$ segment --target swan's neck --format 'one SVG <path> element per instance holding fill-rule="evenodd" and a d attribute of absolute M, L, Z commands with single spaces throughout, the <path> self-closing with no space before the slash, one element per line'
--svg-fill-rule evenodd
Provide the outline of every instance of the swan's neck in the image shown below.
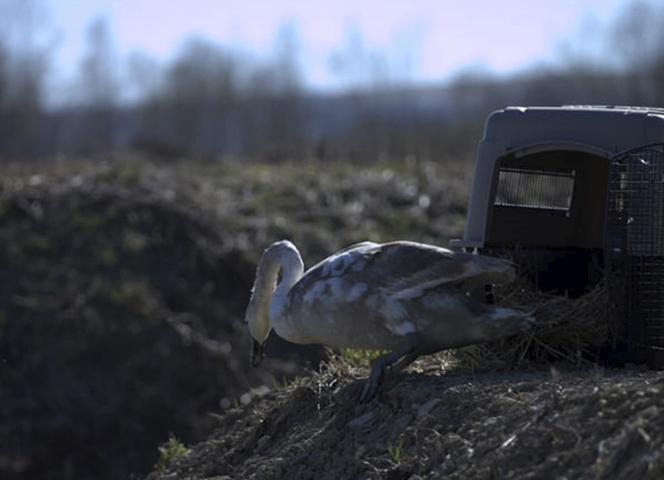
<path fill-rule="evenodd" d="M 250 328 L 254 333 L 254 338 L 261 337 L 266 338 L 274 321 L 278 322 L 282 316 L 287 302 L 288 294 L 291 289 L 303 275 L 304 266 L 300 254 L 292 243 L 285 241 L 273 244 L 265 251 L 258 268 L 251 299 L 247 313 L 247 318 Z M 277 282 L 280 270 L 282 279 L 277 286 Z"/>
<path fill-rule="evenodd" d="M 304 267 L 300 254 L 291 243 L 292 249 L 282 250 L 279 253 L 278 261 L 281 267 L 281 280 L 274 291 L 270 304 L 270 318 L 272 322 L 278 321 L 284 312 L 290 290 L 300 279 L 303 275 Z"/>

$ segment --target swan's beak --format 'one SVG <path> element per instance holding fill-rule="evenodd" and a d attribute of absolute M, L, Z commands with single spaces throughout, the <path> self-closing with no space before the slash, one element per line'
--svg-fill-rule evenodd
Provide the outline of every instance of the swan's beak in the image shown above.
<path fill-rule="evenodd" d="M 251 366 L 255 367 L 259 366 L 262 360 L 263 356 L 263 344 L 259 343 L 259 342 L 252 338 L 252 345 L 250 362 Z"/>

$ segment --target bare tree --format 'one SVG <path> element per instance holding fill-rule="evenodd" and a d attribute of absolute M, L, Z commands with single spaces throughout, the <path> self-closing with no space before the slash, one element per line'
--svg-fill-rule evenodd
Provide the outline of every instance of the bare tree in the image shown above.
<path fill-rule="evenodd" d="M 40 43 L 36 30 L 45 20 L 45 12 L 42 4 L 37 0 L 8 0 L 0 5 L 0 61 L 0 135 L 3 139 L 1 150 L 11 155 L 37 153 L 46 149 L 39 134 L 43 121 L 42 116 L 45 93 L 45 78 L 48 62 L 48 48 Z"/>
<path fill-rule="evenodd" d="M 148 96 L 155 93 L 159 88 L 162 77 L 162 69 L 159 63 L 154 59 L 148 55 L 142 52 L 132 52 L 127 61 L 127 70 L 128 72 L 126 86 L 129 100 L 135 103 L 140 103 L 148 98 Z"/>
<path fill-rule="evenodd" d="M 144 90 L 137 112 L 140 124 L 132 143 L 139 148 L 173 156 L 191 152 L 209 154 L 227 150 L 233 142 L 233 112 L 237 107 L 239 86 L 240 62 L 235 55 L 207 40 L 199 38 L 190 38 L 183 45 L 174 59 L 163 70 L 144 57 L 133 63 L 132 73 Z"/>
<path fill-rule="evenodd" d="M 356 26 L 351 25 L 346 28 L 344 44 L 338 49 L 331 53 L 328 62 L 331 71 L 344 85 L 348 89 L 359 89 L 363 90 L 384 88 L 389 82 L 390 75 L 389 68 L 389 63 L 386 57 L 378 51 L 373 51 L 368 48 L 360 31 Z"/>
<path fill-rule="evenodd" d="M 298 63 L 299 42 L 297 31 L 292 24 L 283 24 L 275 36 L 272 59 L 255 69 L 249 84 L 249 90 L 244 93 L 245 102 L 249 108 L 245 114 L 245 130 L 259 132 L 258 137 L 246 136 L 248 147 L 255 152 L 265 155 L 271 160 L 280 160 L 302 154 L 304 146 L 303 90 L 300 67 Z"/>
<path fill-rule="evenodd" d="M 80 64 L 79 77 L 78 102 L 84 111 L 83 121 L 79 130 L 79 141 L 82 147 L 88 149 L 105 149 L 112 148 L 115 144 L 117 123 L 115 119 L 120 87 L 117 77 L 112 35 L 107 19 L 103 17 L 97 17 L 89 25 L 87 31 L 87 43 L 86 50 Z"/>
<path fill-rule="evenodd" d="M 2 38 L 0 38 L 0 112 L 4 111 L 9 101 L 9 61 L 9 53 Z"/>
<path fill-rule="evenodd" d="M 627 6 L 610 30 L 607 45 L 614 52 L 625 71 L 625 82 L 626 94 L 637 104 L 664 103 L 664 95 L 661 87 L 664 80 L 664 30 L 662 26 L 664 22 L 664 5 L 638 0 Z"/>

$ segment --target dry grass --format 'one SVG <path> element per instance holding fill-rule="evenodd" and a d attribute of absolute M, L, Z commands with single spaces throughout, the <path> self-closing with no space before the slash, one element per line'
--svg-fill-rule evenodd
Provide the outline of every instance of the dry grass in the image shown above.
<path fill-rule="evenodd" d="M 466 347 L 453 352 L 452 356 L 460 366 L 476 369 L 485 369 L 523 366 L 527 363 L 540 363 L 558 361 L 578 365 L 585 363 L 594 363 L 601 348 L 607 345 L 609 335 L 606 314 L 606 288 L 601 284 L 580 297 L 574 299 L 537 290 L 524 280 L 496 290 L 496 302 L 504 306 L 531 312 L 535 318 L 534 326 L 529 332 L 489 344 Z"/>
<path fill-rule="evenodd" d="M 436 356 L 423 357 L 411 371 L 386 382 L 371 403 L 357 403 L 366 369 L 355 366 L 354 361 L 338 354 L 323 364 L 319 370 L 255 399 L 247 405 L 229 409 L 218 416 L 218 428 L 208 440 L 192 447 L 187 455 L 178 456 L 162 471 L 154 471 L 149 480 L 201 480 L 226 475 L 230 478 L 276 479 L 401 478 L 580 478 L 586 479 L 631 478 L 662 478 L 664 467 L 662 373 L 635 369 L 605 371 L 601 369 L 537 369 L 508 372 L 451 372 L 441 375 Z"/>

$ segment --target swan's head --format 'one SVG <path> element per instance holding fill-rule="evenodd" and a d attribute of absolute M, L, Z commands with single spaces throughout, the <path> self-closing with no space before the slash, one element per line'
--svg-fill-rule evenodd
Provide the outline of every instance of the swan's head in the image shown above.
<path fill-rule="evenodd" d="M 263 347 L 271 329 L 269 318 L 269 309 L 267 305 L 261 305 L 262 302 L 256 301 L 256 296 L 254 292 L 246 312 L 245 318 L 251 337 L 251 344 L 252 342 L 250 361 L 251 365 L 255 367 L 261 363 L 263 356 Z"/>

